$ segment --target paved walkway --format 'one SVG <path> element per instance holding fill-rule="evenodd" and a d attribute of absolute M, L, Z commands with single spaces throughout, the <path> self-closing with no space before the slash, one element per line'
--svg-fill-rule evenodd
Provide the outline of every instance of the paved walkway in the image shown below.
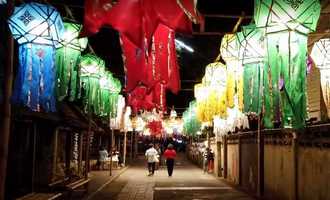
<path fill-rule="evenodd" d="M 182 156 L 177 161 L 175 167 L 174 172 L 172 177 L 168 177 L 166 169 L 162 168 L 156 171 L 154 176 L 150 177 L 147 174 L 146 165 L 142 159 L 139 160 L 115 180 L 100 190 L 89 199 L 96 200 L 114 199 L 119 200 L 168 200 L 189 200 L 212 199 L 235 200 L 252 200 L 252 198 L 243 193 L 238 191 L 227 185 L 222 181 L 209 174 L 204 174 L 202 170 L 193 165 Z"/>

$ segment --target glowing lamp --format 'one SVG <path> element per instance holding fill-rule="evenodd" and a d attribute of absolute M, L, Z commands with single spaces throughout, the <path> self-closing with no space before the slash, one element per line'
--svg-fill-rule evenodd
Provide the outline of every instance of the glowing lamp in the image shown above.
<path fill-rule="evenodd" d="M 54 93 L 55 81 L 55 47 L 58 46 L 64 30 L 62 19 L 56 9 L 50 6 L 37 3 L 29 3 L 25 4 L 22 4 L 14 9 L 12 16 L 8 20 L 10 30 L 14 38 L 19 44 L 19 63 L 18 74 L 15 83 L 13 95 L 13 103 L 21 103 L 34 111 L 39 111 L 42 109 L 45 111 L 55 111 L 55 97 Z"/>
<path fill-rule="evenodd" d="M 321 77 L 321 84 L 323 97 L 327 110 L 328 118 L 330 118 L 330 38 L 325 38 L 327 39 L 322 39 L 316 42 L 313 47 L 311 54 L 311 56 L 317 68 L 319 68 Z"/>
<path fill-rule="evenodd" d="M 54 7 L 47 5 L 31 2 L 33 3 L 28 3 L 20 5 L 22 6 L 15 7 L 13 14 L 8 20 L 10 29 L 14 38 L 16 39 L 19 44 L 33 43 L 36 44 L 45 44 L 57 47 L 61 38 L 63 34 L 64 28 L 62 20 L 60 15 Z"/>

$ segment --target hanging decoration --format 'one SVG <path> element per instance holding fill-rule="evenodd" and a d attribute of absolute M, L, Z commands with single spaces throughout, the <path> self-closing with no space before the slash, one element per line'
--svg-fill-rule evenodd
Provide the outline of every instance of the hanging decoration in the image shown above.
<path fill-rule="evenodd" d="M 79 66 L 80 68 L 80 92 L 79 97 L 82 98 L 83 102 L 84 110 L 86 112 L 92 112 L 97 115 L 101 115 L 101 99 L 100 84 L 100 80 L 102 76 L 101 72 L 104 71 L 105 63 L 103 60 L 93 55 L 89 54 L 82 56 L 80 62 Z"/>
<path fill-rule="evenodd" d="M 18 73 L 16 79 L 12 98 L 14 103 L 20 103 L 34 111 L 41 111 L 41 109 L 47 112 L 55 112 L 55 97 L 54 93 L 55 81 L 55 48 L 59 46 L 59 42 L 63 34 L 64 30 L 62 19 L 56 9 L 48 5 L 41 4 L 32 2 L 23 4 L 15 8 L 13 13 L 8 21 L 11 32 L 13 36 L 17 41 L 19 45 L 19 64 Z"/>
<path fill-rule="evenodd" d="M 244 103 L 244 112 L 249 114 L 251 118 L 263 113 L 263 121 L 266 128 L 273 128 L 273 113 L 271 107 L 271 100 L 272 85 L 269 84 L 269 78 L 265 72 L 268 72 L 266 61 L 266 57 L 265 40 L 263 29 L 258 28 L 253 24 L 251 24 L 242 28 L 242 32 L 237 33 L 238 40 L 241 46 L 240 53 L 240 58 L 243 66 L 244 82 L 244 97 L 243 95 Z"/>
<path fill-rule="evenodd" d="M 154 105 L 159 111 L 164 112 L 166 111 L 166 89 L 176 94 L 180 88 L 180 81 L 179 72 L 175 47 L 175 36 L 173 31 L 167 27 L 160 24 L 157 28 L 153 37 L 152 36 L 151 51 L 143 50 L 140 49 L 131 42 L 124 36 L 121 36 L 121 41 L 125 66 L 125 71 L 127 79 L 126 82 L 126 91 L 130 92 L 134 90 L 142 85 L 146 87 L 148 91 L 148 95 L 152 93 L 152 101 Z M 133 106 L 133 112 L 136 112 L 136 106 Z"/>
<path fill-rule="evenodd" d="M 273 105 L 271 105 L 275 113 L 275 121 L 279 121 L 279 108 L 281 105 L 282 111 L 282 123 L 284 127 L 301 128 L 305 126 L 305 120 L 307 116 L 306 105 L 306 70 L 307 48 L 307 35 L 311 32 L 315 31 L 320 14 L 321 9 L 319 0 L 299 1 L 298 3 L 294 1 L 272 0 L 255 0 L 255 5 L 254 20 L 258 28 L 265 28 L 266 39 L 267 43 L 268 60 L 269 70 L 267 70 L 269 76 L 272 84 L 272 89 Z M 283 78 L 283 88 L 279 83 Z"/>
<path fill-rule="evenodd" d="M 231 107 L 238 106 L 240 110 L 243 110 L 243 70 L 239 55 L 239 51 L 241 47 L 239 41 L 238 43 L 236 34 L 225 34 L 221 42 L 220 50 L 220 54 L 223 59 L 226 63 L 227 71 L 227 93 L 228 107 L 233 108 Z M 235 96 L 237 96 L 237 98 L 238 102 L 234 102 Z"/>
<path fill-rule="evenodd" d="M 323 98 L 325 105 L 326 105 L 328 118 L 330 118 L 330 38 L 324 38 L 326 39 L 321 39 L 315 43 L 314 44 L 311 54 L 311 56 L 316 66 L 320 71 L 321 83 Z"/>
<path fill-rule="evenodd" d="M 110 72 L 104 72 L 101 78 L 100 79 L 100 96 L 101 94 L 100 101 L 101 105 L 100 106 L 100 112 L 101 116 L 112 117 L 118 116 L 117 115 L 117 110 L 118 98 L 121 87 L 119 80 L 114 78 Z"/>
<path fill-rule="evenodd" d="M 185 111 L 184 112 L 182 117 L 183 119 L 183 129 L 186 134 L 192 136 L 196 136 L 198 131 L 200 131 L 201 127 L 201 122 L 198 120 L 197 115 L 197 105 L 196 101 L 191 101 L 187 110 Z"/>
<path fill-rule="evenodd" d="M 160 136 L 162 134 L 163 130 L 162 121 L 152 120 L 153 121 L 149 121 L 147 125 L 147 127 L 149 130 L 151 136 Z"/>
<path fill-rule="evenodd" d="M 202 19 L 196 8 L 197 4 L 190 0 L 179 0 L 175 1 L 171 0 L 167 0 L 156 2 L 152 0 L 139 0 L 135 1 L 129 0 L 122 0 L 114 5 L 111 0 L 100 0 L 102 1 L 87 0 L 85 3 L 84 33 L 87 34 L 94 34 L 104 25 L 110 25 L 120 32 L 121 35 L 125 35 L 131 42 L 143 50 L 145 39 L 149 47 L 149 45 L 153 34 L 159 24 L 163 24 L 180 33 L 192 33 L 192 25 L 191 21 L 198 24 Z"/>
<path fill-rule="evenodd" d="M 116 109 L 116 116 L 112 116 L 109 123 L 110 123 L 109 127 L 112 129 L 114 129 L 118 130 L 122 129 L 121 127 L 123 119 L 124 111 L 126 105 L 125 104 L 125 99 L 122 95 L 118 95 Z"/>
<path fill-rule="evenodd" d="M 197 104 L 197 117 L 201 122 L 210 123 L 213 121 L 213 116 L 218 116 L 223 118 L 227 116 L 227 79 L 226 68 L 223 64 L 219 62 L 209 64 L 206 68 L 205 75 L 202 80 L 202 83 L 195 85 L 194 91 Z"/>
<path fill-rule="evenodd" d="M 126 132 L 133 131 L 132 122 L 130 117 L 131 115 L 131 107 L 129 106 L 127 106 L 124 113 L 123 124 L 123 129 L 122 131 Z"/>
<path fill-rule="evenodd" d="M 67 97 L 69 101 L 75 101 L 77 94 L 76 94 L 78 83 L 78 64 L 82 51 L 86 48 L 88 40 L 87 38 L 78 38 L 80 32 L 82 27 L 80 24 L 70 23 L 65 22 L 64 25 L 65 30 L 63 35 L 63 39 L 60 41 L 61 47 L 56 50 L 56 81 L 57 81 L 56 86 L 57 99 L 61 101 L 62 100 Z"/>

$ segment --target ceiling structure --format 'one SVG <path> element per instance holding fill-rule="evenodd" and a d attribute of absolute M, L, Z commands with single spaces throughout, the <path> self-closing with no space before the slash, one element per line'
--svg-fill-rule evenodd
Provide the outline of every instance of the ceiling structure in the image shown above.
<path fill-rule="evenodd" d="M 240 32 L 240 26 L 249 24 L 253 14 L 253 0 L 237 0 L 233 1 L 223 0 L 198 0 L 198 9 L 205 17 L 205 25 L 194 25 L 194 31 L 193 35 L 176 35 L 176 37 L 194 49 L 193 53 L 183 50 L 178 53 L 179 57 L 181 84 L 181 91 L 176 95 L 167 92 L 167 100 L 168 112 L 173 106 L 179 115 L 188 107 L 190 101 L 194 99 L 193 87 L 196 83 L 200 82 L 204 74 L 205 66 L 215 60 L 219 53 L 219 47 L 222 36 L 226 33 L 232 33 L 236 29 Z M 115 77 L 119 78 L 124 86 L 125 77 L 121 52 L 121 48 L 119 42 L 118 32 L 110 27 L 105 27 L 97 34 L 89 37 L 89 48 L 85 49 L 85 53 L 94 53 L 106 61 L 106 65 Z M 82 0 L 70 0 L 69 2 L 65 0 L 49 0 L 42 2 L 47 2 L 56 7 L 59 11 L 64 19 L 77 22 L 83 24 L 84 6 Z M 321 0 L 322 6 L 322 12 L 317 32 L 312 34 L 309 41 L 309 46 L 322 37 L 330 36 L 330 0 Z"/>

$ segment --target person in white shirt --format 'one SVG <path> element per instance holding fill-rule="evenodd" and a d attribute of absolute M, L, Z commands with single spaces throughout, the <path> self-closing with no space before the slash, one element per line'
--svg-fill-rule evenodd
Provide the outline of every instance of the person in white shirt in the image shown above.
<path fill-rule="evenodd" d="M 153 144 L 149 144 L 149 149 L 147 150 L 145 154 L 148 164 L 148 168 L 149 174 L 148 176 L 150 176 L 154 175 L 155 168 L 155 164 L 158 160 L 158 153 L 156 149 L 154 148 Z"/>
<path fill-rule="evenodd" d="M 99 157 L 100 165 L 100 169 L 104 170 L 104 166 L 107 160 L 109 155 L 108 154 L 107 150 L 103 147 L 99 150 Z"/>

